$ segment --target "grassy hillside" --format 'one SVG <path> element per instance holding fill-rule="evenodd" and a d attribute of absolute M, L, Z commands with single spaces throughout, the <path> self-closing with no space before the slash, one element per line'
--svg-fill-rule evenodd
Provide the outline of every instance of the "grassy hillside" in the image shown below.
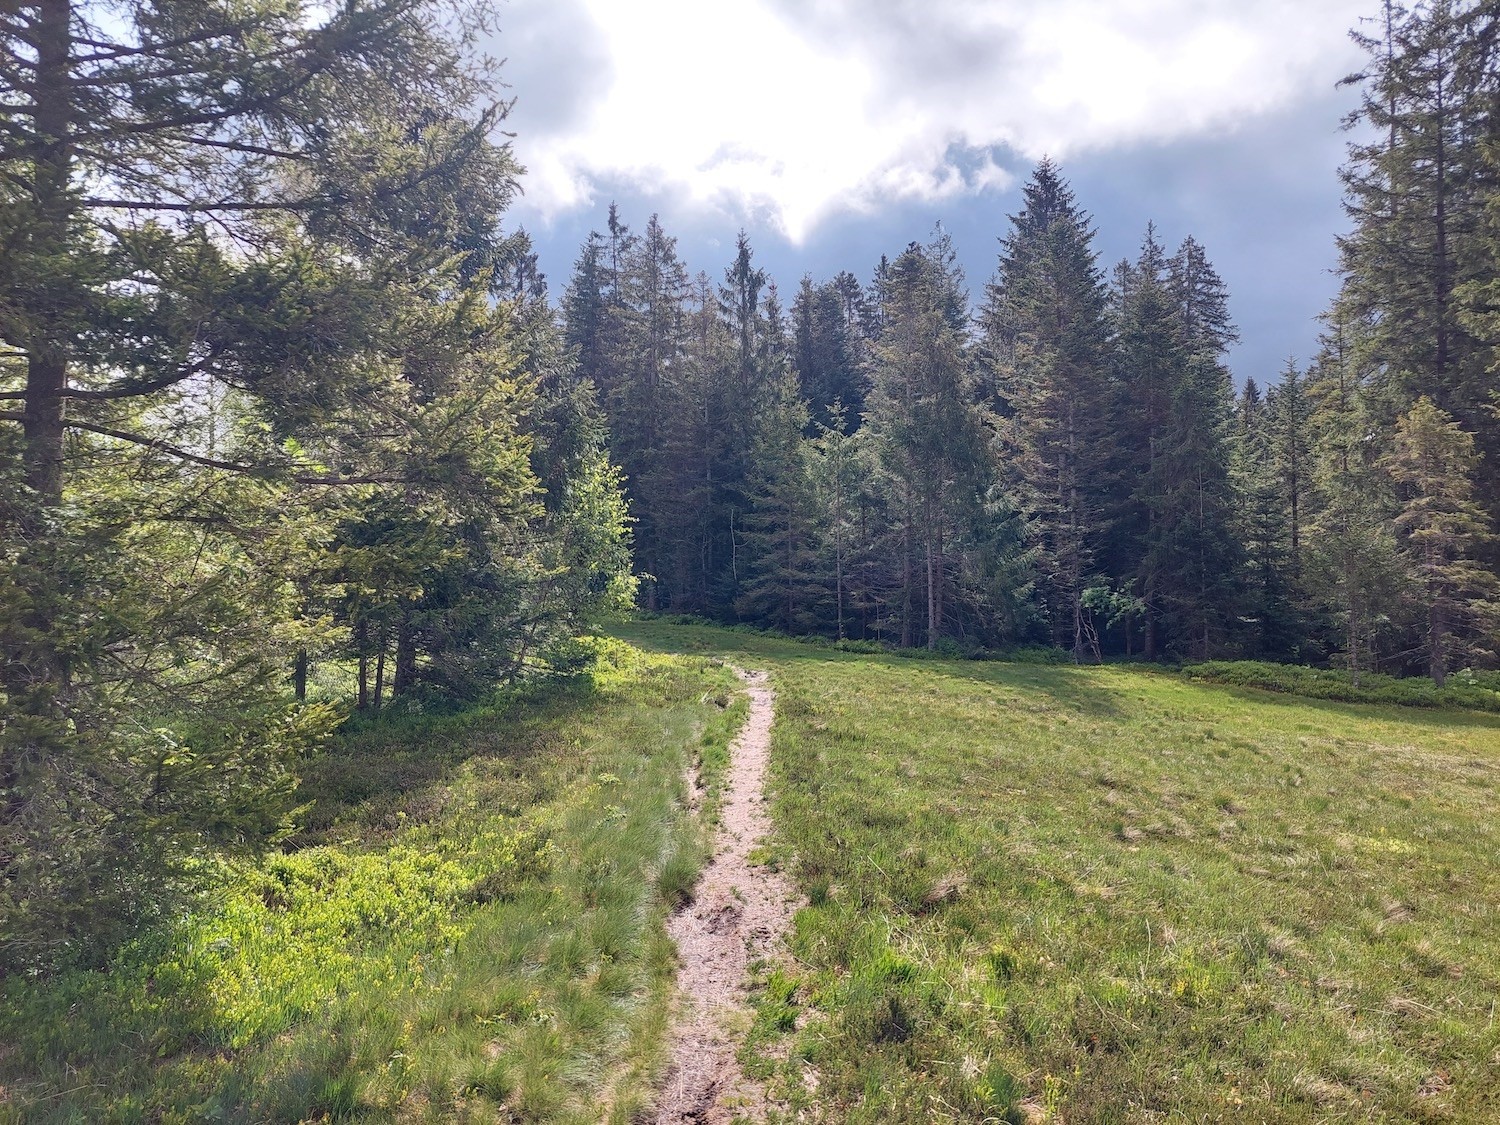
<path fill-rule="evenodd" d="M 831 1121 L 1025 1120 L 1108 1121 L 1500 1121 L 1500 824 L 1500 719 L 1476 714 L 1339 704 L 1202 684 L 1148 670 L 984 664 L 862 656 L 702 627 L 635 624 L 629 639 L 664 649 L 726 654 L 773 670 L 779 697 L 773 764 L 779 853 L 810 896 L 791 941 L 795 961 L 766 978 L 751 1052 L 791 1105 Z"/>
<path fill-rule="evenodd" d="M 303 792 L 315 804 L 296 849 L 235 873 L 217 902 L 171 931 L 147 936 L 104 972 L 77 972 L 43 984 L 11 980 L 0 995 L 0 1120 L 84 1121 L 626 1121 L 647 1097 L 657 1067 L 674 963 L 661 923 L 702 862 L 702 839 L 682 813 L 682 775 L 690 754 L 702 754 L 711 774 L 739 717 L 730 672 L 701 660 L 651 657 L 612 642 L 595 674 L 564 688 L 452 718 L 388 720 L 349 734 L 333 752 L 311 764 Z"/>

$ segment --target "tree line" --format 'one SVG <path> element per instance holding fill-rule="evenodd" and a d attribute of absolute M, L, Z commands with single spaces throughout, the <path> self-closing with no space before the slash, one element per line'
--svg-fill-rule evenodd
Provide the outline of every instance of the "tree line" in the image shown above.
<path fill-rule="evenodd" d="M 481 6 L 412 0 L 325 4 L 299 0 L 147 0 L 117 5 L 41 0 L 0 11 L 0 509 L 0 973 L 94 958 L 214 876 L 218 855 L 274 843 L 292 824 L 298 759 L 322 745 L 345 709 L 415 708 L 486 695 L 499 682 L 577 665 L 577 633 L 632 595 L 624 504 L 590 386 L 576 377 L 523 238 L 500 228 L 520 170 L 496 132 L 507 108 L 477 47 L 488 18 Z M 309 681 L 344 670 L 350 679 L 310 693 Z"/>
<path fill-rule="evenodd" d="M 566 341 L 598 391 L 630 497 L 642 604 L 649 609 L 906 646 L 988 648 L 1047 643 L 1082 659 L 1247 657 L 1444 676 L 1455 667 L 1492 660 L 1496 551 L 1490 534 L 1500 503 L 1500 436 L 1493 390 L 1500 297 L 1494 54 L 1500 5 L 1442 1 L 1403 10 L 1390 3 L 1355 34 L 1369 65 L 1346 80 L 1361 91 L 1342 180 L 1351 231 L 1340 240 L 1342 291 L 1325 316 L 1320 352 L 1306 370 L 1291 362 L 1264 393 L 1252 378 L 1236 390 L 1224 357 L 1237 338 L 1225 285 L 1194 238 L 1170 250 L 1148 226 L 1138 256 L 1106 269 L 1094 247 L 1095 229 L 1056 165 L 1042 161 L 1003 233 L 995 271 L 974 302 L 943 231 L 879 262 L 867 283 L 846 271 L 822 283 L 804 277 L 787 305 L 742 235 L 722 278 L 690 273 L 655 215 L 636 233 L 611 206 L 606 227 L 584 243 L 561 305 Z"/>

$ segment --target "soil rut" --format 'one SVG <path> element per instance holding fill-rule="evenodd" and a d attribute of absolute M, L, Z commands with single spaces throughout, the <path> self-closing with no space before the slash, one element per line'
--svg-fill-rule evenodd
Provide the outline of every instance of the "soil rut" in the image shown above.
<path fill-rule="evenodd" d="M 747 970 L 751 961 L 772 955 L 787 929 L 796 906 L 794 889 L 785 877 L 749 862 L 748 854 L 772 828 L 763 794 L 775 699 L 765 672 L 735 669 L 750 694 L 749 716 L 732 745 L 713 858 L 704 870 L 693 903 L 669 919 L 668 932 L 678 947 L 681 964 L 677 981 L 682 1005 L 671 1039 L 671 1061 L 654 1120 L 660 1124 L 691 1122 L 724 1125 L 736 1119 L 761 1120 L 766 1105 L 763 1092 L 744 1076 L 735 1058 L 739 1042 L 733 1024 L 745 1024 Z"/>

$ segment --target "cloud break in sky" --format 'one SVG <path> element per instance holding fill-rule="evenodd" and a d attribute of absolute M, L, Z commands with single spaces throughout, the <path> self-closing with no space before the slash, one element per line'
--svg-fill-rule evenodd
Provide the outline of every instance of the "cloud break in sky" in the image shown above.
<path fill-rule="evenodd" d="M 868 214 L 900 203 L 958 200 L 1011 185 L 1011 168 L 1047 154 L 1059 159 L 1222 134 L 1323 91 L 1359 61 L 1345 34 L 1369 5 L 1351 0 L 731 0 L 511 0 L 503 8 L 499 52 L 518 103 L 511 121 L 518 154 L 528 169 L 522 213 L 543 220 L 599 204 L 600 185 L 625 183 L 683 210 L 772 226 L 797 245 L 833 216 Z"/>

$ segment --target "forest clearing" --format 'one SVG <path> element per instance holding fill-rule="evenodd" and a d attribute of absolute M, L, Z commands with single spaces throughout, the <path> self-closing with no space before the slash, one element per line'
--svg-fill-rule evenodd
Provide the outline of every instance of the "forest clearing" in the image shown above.
<path fill-rule="evenodd" d="M 1069 0 L 819 0 L 10 0 L 0 5 L 0 1124 L 96 1122 L 978 1123 L 1500 1121 L 1500 82 L 1500 0 Z"/>
<path fill-rule="evenodd" d="M 724 660 L 767 671 L 777 696 L 770 776 L 774 830 L 752 859 L 787 874 L 804 897 L 783 951 L 752 965 L 754 1013 L 739 1060 L 785 1115 L 833 1121 L 1190 1121 L 1241 1112 L 1259 1120 L 1500 1120 L 1500 1031 L 1492 1013 L 1500 958 L 1500 837 L 1493 815 L 1500 718 L 1470 712 L 1353 705 L 1209 685 L 1150 669 L 1009 664 L 856 653 L 711 627 L 636 622 L 620 635 L 660 656 L 610 641 L 589 686 L 450 720 L 395 722 L 350 735 L 308 784 L 322 811 L 296 851 L 244 874 L 216 909 L 126 951 L 112 971 L 8 983 L 0 1071 L 8 1114 L 23 1120 L 644 1120 L 665 1074 L 673 955 L 664 927 L 669 910 L 691 898 L 706 839 L 690 820 L 683 772 L 700 757 L 712 819 L 729 736 L 746 712 Z"/>

